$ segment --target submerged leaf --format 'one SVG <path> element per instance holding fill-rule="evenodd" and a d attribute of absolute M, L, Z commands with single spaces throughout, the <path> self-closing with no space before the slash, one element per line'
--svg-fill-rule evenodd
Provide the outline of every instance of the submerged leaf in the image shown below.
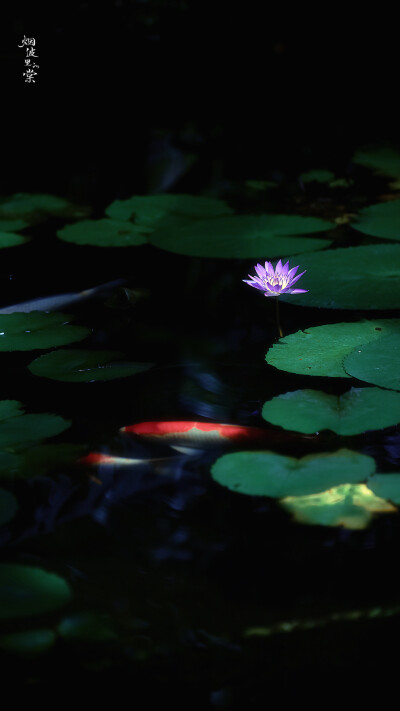
<path fill-rule="evenodd" d="M 344 448 L 336 452 L 310 455 L 298 459 L 269 452 L 238 452 L 222 455 L 212 466 L 211 473 L 214 480 L 233 491 L 254 496 L 265 496 L 279 498 L 290 496 L 299 496 L 317 493 L 340 484 L 361 482 L 375 471 L 375 461 L 370 457 Z"/>
<path fill-rule="evenodd" d="M 122 357 L 122 353 L 115 351 L 97 351 L 60 349 L 39 357 L 32 361 L 28 367 L 34 375 L 67 382 L 85 382 L 104 381 L 131 376 L 151 368 L 154 364 L 148 363 L 121 362 L 116 360 Z"/>
<path fill-rule="evenodd" d="M 17 564 L 8 564 L 2 563 L 0 567 L 0 619 L 17 618 L 49 612 L 66 604 L 70 601 L 72 595 L 70 587 L 64 579 L 57 575 L 39 568 Z"/>
<path fill-rule="evenodd" d="M 377 430 L 397 424 L 400 420 L 400 394 L 372 387 L 354 388 L 340 396 L 332 395 L 320 391 L 308 389 L 293 391 L 278 396 L 266 402 L 262 410 L 262 416 L 266 421 L 282 427 L 287 430 L 292 430 L 308 434 L 327 429 L 331 430 L 340 435 L 349 435 L 360 434 L 367 430 Z"/>
<path fill-rule="evenodd" d="M 294 514 L 295 520 L 300 523 L 329 526 L 342 526 L 349 529 L 356 530 L 364 529 L 370 522 L 374 512 L 391 513 L 396 511 L 395 507 L 383 499 L 378 497 L 364 484 L 344 484 L 319 494 L 304 496 L 285 497 L 280 503 L 282 507 Z"/>
<path fill-rule="evenodd" d="M 397 333 L 400 328 L 400 319 L 377 319 L 375 320 L 365 320 L 353 323 L 339 323 L 309 328 L 305 331 L 301 331 L 282 338 L 267 351 L 266 358 L 267 363 L 279 369 L 299 374 L 308 375 L 349 378 L 349 373 L 343 368 L 343 360 L 358 346 L 375 341 L 391 333 Z"/>
<path fill-rule="evenodd" d="M 0 636 L 0 649 L 10 652 L 29 656 L 42 653 L 52 647 L 56 639 L 56 635 L 52 629 L 37 629 L 18 632 Z"/>

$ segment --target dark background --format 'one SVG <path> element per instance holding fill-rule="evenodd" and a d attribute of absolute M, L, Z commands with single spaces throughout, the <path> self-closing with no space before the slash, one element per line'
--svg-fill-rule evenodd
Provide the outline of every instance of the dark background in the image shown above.
<path fill-rule="evenodd" d="M 185 192 L 204 192 L 213 180 L 266 179 L 274 170 L 291 174 L 312 167 L 326 167 L 343 172 L 355 147 L 369 141 L 397 140 L 399 112 L 397 107 L 398 81 L 396 77 L 398 55 L 395 19 L 381 9 L 351 17 L 347 8 L 278 7 L 250 0 L 243 4 L 202 0 L 119 0 L 106 2 L 68 0 L 51 4 L 15 2 L 2 23 L 1 60 L 3 94 L 2 123 L 3 148 L 0 193 L 35 190 L 52 192 L 103 205 L 118 197 L 165 188 L 149 177 L 149 158 L 161 141 L 190 155 L 193 165 L 183 179 L 166 188 Z M 26 84 L 22 78 L 24 50 L 18 48 L 24 35 L 36 38 L 39 69 L 35 84 Z"/>

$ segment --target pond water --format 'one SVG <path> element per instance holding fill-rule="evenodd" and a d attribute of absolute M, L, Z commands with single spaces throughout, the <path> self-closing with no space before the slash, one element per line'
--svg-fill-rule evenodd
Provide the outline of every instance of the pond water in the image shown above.
<path fill-rule="evenodd" d="M 52 413 L 68 421 L 69 426 L 40 434 L 38 422 L 12 425 L 9 412 L 4 425 L 3 457 L 18 457 L 0 462 L 3 496 L 12 495 L 15 512 L 5 503 L 5 522 L 0 529 L 4 612 L 0 645 L 3 670 L 12 689 L 17 684 L 28 691 L 131 689 L 133 703 L 138 698 L 157 703 L 172 694 L 177 706 L 242 708 L 256 706 L 274 692 L 294 701 L 299 690 L 329 688 L 334 683 L 337 690 L 354 677 L 394 673 L 391 642 L 395 640 L 400 619 L 396 564 L 400 524 L 394 496 L 380 496 L 380 507 L 367 500 L 336 518 L 296 521 L 294 512 L 281 505 L 285 496 L 317 494 L 325 490 L 320 484 L 307 491 L 262 496 L 235 491 L 233 485 L 222 485 L 215 473 L 215 461 L 228 461 L 237 451 L 250 453 L 240 467 L 240 487 L 254 476 L 253 455 L 267 452 L 294 460 L 313 456 L 318 478 L 342 449 L 371 459 L 374 468 L 349 481 L 351 465 L 344 459 L 338 481 L 329 479 L 328 491 L 340 485 L 362 486 L 374 472 L 387 475 L 400 471 L 400 437 L 396 416 L 388 427 L 376 425 L 376 412 L 370 411 L 372 427 L 340 434 L 323 426 L 308 433 L 267 422 L 261 415 L 265 402 L 291 391 L 318 389 L 337 398 L 353 388 L 373 387 L 373 382 L 344 376 L 308 375 L 275 367 L 264 360 L 267 352 L 278 342 L 274 299 L 267 299 L 242 281 L 261 258 L 198 257 L 162 250 L 150 244 L 129 247 L 95 247 L 68 243 L 55 237 L 57 231 L 73 220 L 53 215 L 22 233 L 32 236 L 31 242 L 3 250 L 1 307 L 40 297 L 61 295 L 120 280 L 92 297 L 72 302 L 51 312 L 72 317 L 63 320 L 89 329 L 84 338 L 1 352 L 1 401 L 17 401 L 25 414 Z M 378 201 L 383 182 L 368 176 L 376 197 L 362 203 L 359 188 L 345 187 L 338 193 L 316 186 L 287 196 L 282 188 L 266 208 L 253 197 L 241 211 L 310 215 L 331 220 L 332 249 L 383 243 L 335 219 Z M 383 308 L 319 308 L 296 295 L 279 303 L 283 337 L 318 326 L 395 318 L 398 312 L 389 303 Z M 67 351 L 117 351 L 116 362 L 147 364 L 136 373 L 99 381 L 97 364 L 63 362 L 55 379 L 52 366 L 40 374 L 28 368 L 35 359 L 63 348 Z M 121 428 L 145 422 L 223 423 L 242 427 L 241 434 L 261 430 L 254 440 L 213 438 L 203 431 L 167 439 L 133 435 Z M 65 373 L 95 373 L 81 382 L 65 379 Z M 310 267 L 299 261 L 301 271 L 309 269 L 298 285 L 306 288 Z M 324 349 L 316 354 L 320 361 L 329 361 Z M 352 419 L 365 417 L 362 404 Z M 329 341 L 328 351 L 335 348 L 335 338 Z"/>

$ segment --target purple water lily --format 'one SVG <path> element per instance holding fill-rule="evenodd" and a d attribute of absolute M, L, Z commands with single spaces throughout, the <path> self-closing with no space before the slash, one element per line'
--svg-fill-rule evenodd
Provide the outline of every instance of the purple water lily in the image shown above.
<path fill-rule="evenodd" d="M 247 280 L 242 280 L 251 286 L 263 291 L 265 297 L 278 296 L 281 294 L 295 294 L 304 293 L 308 291 L 303 289 L 293 289 L 292 287 L 300 278 L 304 274 L 306 270 L 296 276 L 295 275 L 299 267 L 297 266 L 289 270 L 289 261 L 283 266 L 281 260 L 279 260 L 274 271 L 272 263 L 267 261 L 265 263 L 265 268 L 260 264 L 256 264 L 255 269 L 258 276 L 253 276 L 249 275 L 251 281 Z"/>

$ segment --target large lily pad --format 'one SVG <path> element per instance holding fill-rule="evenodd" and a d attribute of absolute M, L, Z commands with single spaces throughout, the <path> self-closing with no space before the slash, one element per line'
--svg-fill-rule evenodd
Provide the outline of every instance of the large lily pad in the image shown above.
<path fill-rule="evenodd" d="M 22 404 L 17 401 L 0 401 L 0 448 L 12 448 L 16 446 L 26 445 L 30 443 L 54 436 L 64 431 L 71 425 L 71 421 L 67 420 L 55 414 L 42 413 L 34 414 L 24 414 L 21 410 Z"/>
<path fill-rule="evenodd" d="M 81 326 L 69 325 L 70 316 L 60 313 L 50 313 L 35 311 L 37 312 L 4 314 L 0 315 L 0 351 L 28 350 L 52 348 L 81 340 L 90 334 L 89 329 Z"/>
<path fill-rule="evenodd" d="M 400 390 L 400 372 L 399 368 L 400 350 L 400 328 L 396 332 L 392 333 L 374 343 L 364 343 L 357 348 L 344 359 L 343 366 L 348 374 L 359 379 L 382 387 L 396 390 Z"/>
<path fill-rule="evenodd" d="M 391 333 L 398 333 L 400 329 L 400 319 L 377 319 L 367 320 L 351 323 L 339 323 L 314 327 L 292 334 L 281 339 L 269 349 L 266 355 L 266 361 L 271 365 L 279 369 L 299 374 L 308 375 L 349 378 L 350 376 L 343 366 L 343 361 L 355 348 L 377 340 Z"/>
<path fill-rule="evenodd" d="M 16 499 L 14 495 L 10 492 L 0 488 L 0 527 L 6 523 L 13 518 L 18 509 L 18 504 Z"/>
<path fill-rule="evenodd" d="M 400 179 L 400 151 L 394 147 L 384 146 L 377 146 L 371 145 L 358 149 L 355 153 L 352 159 L 353 162 L 368 168 L 372 170 L 375 174 Z"/>
<path fill-rule="evenodd" d="M 28 222 L 22 219 L 0 219 L 0 233 L 7 232 L 5 233 L 12 232 L 10 233 L 18 232 L 24 229 L 29 226 Z"/>
<path fill-rule="evenodd" d="M 211 470 L 212 476 L 218 483 L 236 492 L 256 496 L 265 496 L 279 498 L 290 496 L 302 496 L 321 492 L 340 484 L 361 482 L 375 471 L 375 461 L 370 457 L 344 448 L 333 453 L 315 454 L 298 459 L 270 452 L 237 452 L 224 455 L 214 463 Z"/>
<path fill-rule="evenodd" d="M 378 496 L 391 501 L 396 504 L 400 505 L 400 473 L 391 473 L 389 474 L 375 474 L 367 480 L 368 488 Z"/>
<path fill-rule="evenodd" d="M 375 204 L 360 210 L 357 219 L 352 224 L 353 228 L 363 233 L 377 237 L 391 240 L 400 241 L 400 200 L 393 201 Z M 378 264 L 373 266 L 380 266 Z"/>
<path fill-rule="evenodd" d="M 306 217 L 291 215 L 242 215 L 202 221 L 175 228 L 155 230 L 148 238 L 150 243 L 157 247 L 172 252 L 197 257 L 224 258 L 273 258 L 279 256 L 321 249 L 330 245 L 330 240 L 293 236 L 330 230 L 335 226 L 331 223 L 314 217 Z"/>
<path fill-rule="evenodd" d="M 6 619 L 23 617 L 50 612 L 68 603 L 72 595 L 70 587 L 64 579 L 57 575 L 36 567 L 14 564 L 0 564 L 0 619 Z"/>
<path fill-rule="evenodd" d="M 57 196 L 46 194 L 36 194 L 18 193 L 6 198 L 0 202 L 0 219 L 22 219 L 30 223 L 39 221 L 49 215 L 72 217 L 77 217 L 82 216 L 88 211 L 83 208 L 77 207 L 65 199 Z"/>
<path fill-rule="evenodd" d="M 25 243 L 31 239 L 28 237 L 13 233 L 12 232 L 0 231 L 0 248 L 5 248 L 18 246 Z"/>
<path fill-rule="evenodd" d="M 319 494 L 297 497 L 288 497 L 279 502 L 284 508 L 294 514 L 295 521 L 306 524 L 330 526 L 342 526 L 348 529 L 358 530 L 363 529 L 370 523 L 373 513 L 391 513 L 396 511 L 395 507 L 385 500 L 376 496 L 365 484 L 344 484 Z"/>
<path fill-rule="evenodd" d="M 151 368 L 154 364 L 148 363 L 121 362 L 119 359 L 124 355 L 116 351 L 105 351 L 71 350 L 61 349 L 39 357 L 30 363 L 29 370 L 35 375 L 61 381 L 72 382 L 85 382 L 104 381 L 131 376 Z"/>
<path fill-rule="evenodd" d="M 395 309 L 400 307 L 400 245 L 388 244 L 380 244 L 329 250 L 313 254 L 302 254 L 297 256 L 294 264 L 301 264 L 301 271 L 306 270 L 306 274 L 302 278 L 300 286 L 310 291 L 303 295 L 300 302 L 287 295 L 281 295 L 280 299 L 294 304 L 299 303 L 303 306 L 308 306 L 341 309 Z"/>
<path fill-rule="evenodd" d="M 367 430 L 377 430 L 397 424 L 400 420 L 400 394 L 372 387 L 354 388 L 340 396 L 331 395 L 321 391 L 307 389 L 290 392 L 280 395 L 266 402 L 262 410 L 262 415 L 265 420 L 275 425 L 279 425 L 287 430 L 292 430 L 308 434 L 327 429 L 331 430 L 340 435 L 352 435 L 359 434 Z"/>
<path fill-rule="evenodd" d="M 143 245 L 146 241 L 145 233 L 150 230 L 145 226 L 135 225 L 127 221 L 121 221 L 109 219 L 101 219 L 99 220 L 84 220 L 68 225 L 57 231 L 57 236 L 62 240 L 70 243 L 100 247 L 122 247 Z"/>
<path fill-rule="evenodd" d="M 135 196 L 126 200 L 116 200 L 106 208 L 105 213 L 114 220 L 134 220 L 137 225 L 145 225 L 154 229 L 160 225 L 171 224 L 179 224 L 181 218 L 188 220 L 203 219 L 232 214 L 233 210 L 221 199 L 183 194 L 179 195 L 171 194 L 163 194 L 165 195 Z"/>

